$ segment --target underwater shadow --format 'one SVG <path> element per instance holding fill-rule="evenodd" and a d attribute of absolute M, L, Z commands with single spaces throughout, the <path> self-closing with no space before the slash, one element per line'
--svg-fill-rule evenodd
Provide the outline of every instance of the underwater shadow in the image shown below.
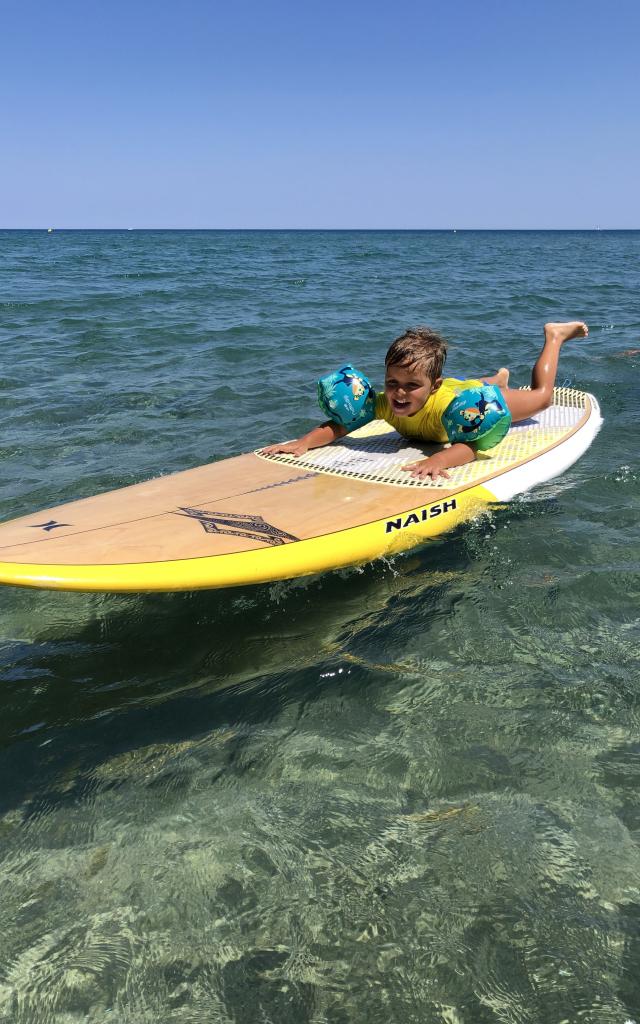
<path fill-rule="evenodd" d="M 95 766 L 123 753 L 154 744 L 180 744 L 229 726 L 267 726 L 292 700 L 318 700 L 345 683 L 326 670 L 341 661 L 362 670 L 368 681 L 386 666 L 367 662 L 367 649 L 379 646 L 391 622 L 406 623 L 416 614 L 433 619 L 447 614 L 454 602 L 469 596 L 485 567 L 481 541 L 471 555 L 467 542 L 471 524 L 462 524 L 445 537 L 430 541 L 392 561 L 379 560 L 364 567 L 274 584 L 220 591 L 142 595 L 89 595 L 31 592 L 31 615 L 39 624 L 29 642 L 15 645 L 12 680 L 4 685 L 14 691 L 0 726 L 0 809 L 19 805 L 44 789 L 52 796 L 49 786 L 72 771 L 74 778 L 90 777 Z M 554 499 L 521 507 L 497 506 L 489 513 L 496 518 L 533 515 L 553 513 Z M 67 599 L 78 624 L 46 615 Z M 356 670 L 348 686 L 359 686 Z M 65 801 L 75 790 L 75 785 L 65 790 Z"/>

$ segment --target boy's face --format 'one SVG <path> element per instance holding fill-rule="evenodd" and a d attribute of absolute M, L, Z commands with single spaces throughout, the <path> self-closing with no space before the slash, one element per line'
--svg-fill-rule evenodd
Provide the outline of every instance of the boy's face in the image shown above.
<path fill-rule="evenodd" d="M 385 393 L 394 414 L 398 416 L 411 416 L 418 412 L 425 404 L 429 396 L 441 384 L 441 378 L 433 382 L 420 367 L 394 364 L 386 366 L 385 381 Z"/>

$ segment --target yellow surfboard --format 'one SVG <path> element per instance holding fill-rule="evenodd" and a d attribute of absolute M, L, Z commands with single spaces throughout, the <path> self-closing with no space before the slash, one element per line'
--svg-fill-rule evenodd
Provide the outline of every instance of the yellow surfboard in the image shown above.
<path fill-rule="evenodd" d="M 413 479 L 400 468 L 438 448 L 406 441 L 385 423 L 377 420 L 331 445 L 297 458 L 285 455 L 267 456 L 259 451 L 52 508 L 0 524 L 0 582 L 33 587 L 88 591 L 170 591 L 224 587 L 286 579 L 352 565 L 399 552 L 447 531 L 491 502 L 503 501 L 561 473 L 586 451 L 602 422 L 598 403 L 592 395 L 568 389 L 555 389 L 553 406 L 529 421 L 513 426 L 501 444 L 474 463 L 450 471 L 450 478 L 433 483 Z"/>

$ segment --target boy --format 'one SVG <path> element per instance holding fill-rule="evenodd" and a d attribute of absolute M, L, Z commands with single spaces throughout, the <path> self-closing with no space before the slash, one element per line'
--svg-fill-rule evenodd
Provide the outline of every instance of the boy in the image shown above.
<path fill-rule="evenodd" d="M 579 321 L 566 323 L 547 323 L 544 328 L 544 345 L 532 371 L 531 389 L 527 391 L 508 389 L 508 371 L 502 368 L 494 377 L 461 381 L 441 376 L 446 354 L 446 343 L 435 331 L 425 327 L 409 329 L 392 343 L 385 358 L 385 392 L 376 396 L 374 417 L 384 419 L 406 438 L 451 444 L 431 456 L 401 468 L 415 477 L 436 479 L 449 476 L 446 470 L 475 461 L 477 451 L 485 451 L 496 445 L 506 433 L 511 423 L 524 420 L 546 408 L 551 404 L 561 346 L 567 340 L 588 335 L 588 325 Z M 286 453 L 298 456 L 313 448 L 323 446 L 349 433 L 348 427 L 332 418 L 297 440 L 263 449 L 266 454 Z M 354 421 L 350 428 L 354 429 L 360 424 Z"/>

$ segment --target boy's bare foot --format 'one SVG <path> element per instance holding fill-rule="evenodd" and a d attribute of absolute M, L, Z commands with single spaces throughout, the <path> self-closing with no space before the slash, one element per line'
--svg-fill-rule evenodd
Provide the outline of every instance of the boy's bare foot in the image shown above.
<path fill-rule="evenodd" d="M 588 336 L 588 327 L 585 322 L 577 321 L 564 323 L 548 323 L 544 325 L 545 341 L 549 341 L 561 344 L 568 340 L 578 337 L 584 337 Z"/>
<path fill-rule="evenodd" d="M 488 384 L 496 385 L 501 388 L 505 388 L 508 387 L 510 373 L 509 369 L 502 367 L 493 376 L 487 377 L 483 377 L 484 382 Z"/>

